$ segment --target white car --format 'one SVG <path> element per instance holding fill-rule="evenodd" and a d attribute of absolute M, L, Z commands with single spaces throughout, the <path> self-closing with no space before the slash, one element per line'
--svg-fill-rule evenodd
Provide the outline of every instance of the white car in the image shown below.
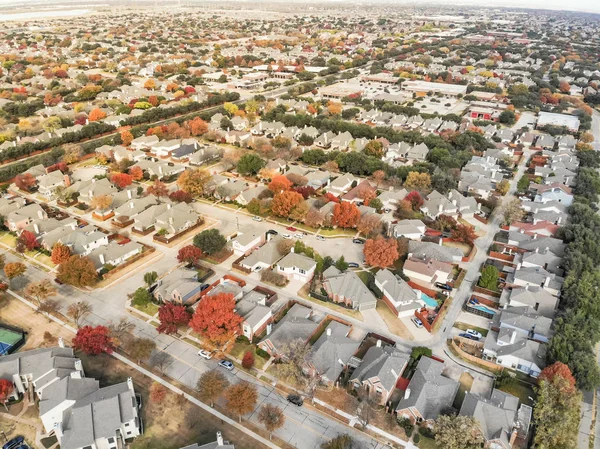
<path fill-rule="evenodd" d="M 317 235 L 316 238 L 316 240 L 323 241 L 327 240 L 324 238 L 326 237 L 320 236 L 322 235 Z"/>
<path fill-rule="evenodd" d="M 422 328 L 423 326 L 423 324 L 420 319 L 416 318 L 417 317 L 412 317 L 411 320 L 416 327 L 418 328 Z"/>
<path fill-rule="evenodd" d="M 479 332 L 472 329 L 468 329 L 467 328 L 466 333 L 472 336 L 478 338 L 476 339 L 480 339 L 482 338 L 482 334 Z"/>
<path fill-rule="evenodd" d="M 290 239 L 293 237 L 289 234 L 282 234 L 282 237 L 285 239 Z"/>
<path fill-rule="evenodd" d="M 305 234 L 300 232 L 295 234 L 294 233 L 294 237 L 298 239 L 303 239 L 303 238 Z"/>
<path fill-rule="evenodd" d="M 262 218 L 258 216 L 255 216 L 251 219 L 258 222 L 262 222 L 263 220 Z"/>
<path fill-rule="evenodd" d="M 210 360 L 212 357 L 211 353 L 208 351 L 204 350 L 200 350 L 198 353 L 199 356 L 207 360 Z"/>

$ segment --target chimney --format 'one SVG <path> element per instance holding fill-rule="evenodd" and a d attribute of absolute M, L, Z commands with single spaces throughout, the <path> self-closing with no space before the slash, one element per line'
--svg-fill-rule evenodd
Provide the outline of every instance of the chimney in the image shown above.
<path fill-rule="evenodd" d="M 518 427 L 515 427 L 512 432 L 510 438 L 509 443 L 509 447 L 513 447 L 518 435 Z"/>
<path fill-rule="evenodd" d="M 129 389 L 133 392 L 134 390 L 133 384 L 132 377 L 128 377 L 127 380 L 127 384 Z"/>
<path fill-rule="evenodd" d="M 544 287 L 548 287 L 549 284 L 551 279 L 550 276 L 547 276 L 544 281 L 543 286 Z"/>
<path fill-rule="evenodd" d="M 539 248 L 537 246 L 535 249 L 535 253 L 538 253 L 539 252 Z"/>
<path fill-rule="evenodd" d="M 328 337 L 331 336 L 331 329 L 329 326 L 326 330 L 326 334 Z"/>
<path fill-rule="evenodd" d="M 382 345 L 382 341 L 381 340 L 377 340 L 376 345 L 379 349 Z"/>
<path fill-rule="evenodd" d="M 443 244 L 443 239 L 444 238 L 440 237 L 438 243 L 439 246 L 442 246 Z"/>
<path fill-rule="evenodd" d="M 83 367 L 82 363 L 80 359 L 76 359 L 74 365 L 76 370 L 79 371 L 83 371 Z"/>
<path fill-rule="evenodd" d="M 127 190 L 127 197 L 130 199 L 132 199 L 132 192 L 131 190 Z"/>
<path fill-rule="evenodd" d="M 534 233 L 533 238 L 534 240 L 537 239 L 538 234 L 536 233 Z"/>
<path fill-rule="evenodd" d="M 410 387 L 405 390 L 404 397 L 405 400 L 409 398 L 411 393 Z"/>
<path fill-rule="evenodd" d="M 58 340 L 58 346 L 61 348 L 65 348 L 65 346 L 64 341 L 62 337 L 59 337 Z"/>
<path fill-rule="evenodd" d="M 39 219 L 42 220 L 44 219 L 44 212 L 42 210 L 38 210 L 37 214 Z"/>
<path fill-rule="evenodd" d="M 105 259 L 104 254 L 100 253 L 99 256 L 100 263 L 103 265 L 105 264 Z"/>
<path fill-rule="evenodd" d="M 223 446 L 224 445 L 224 441 L 221 432 L 217 432 L 217 447 Z"/>
<path fill-rule="evenodd" d="M 71 180 L 69 176 L 70 175 L 65 174 L 63 180 L 65 187 L 67 187 L 67 188 L 71 186 Z"/>
<path fill-rule="evenodd" d="M 510 340 L 510 344 L 514 344 L 516 339 L 517 334 L 516 330 L 513 330 L 511 334 Z"/>
<path fill-rule="evenodd" d="M 443 210 L 443 205 L 440 203 L 438 207 L 438 211 L 441 213 Z"/>

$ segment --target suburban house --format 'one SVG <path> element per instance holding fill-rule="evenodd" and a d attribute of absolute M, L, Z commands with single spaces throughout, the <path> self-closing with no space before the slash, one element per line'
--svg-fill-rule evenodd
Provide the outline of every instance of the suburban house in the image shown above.
<path fill-rule="evenodd" d="M 17 232 L 25 228 L 37 220 L 43 220 L 48 219 L 48 215 L 40 205 L 36 203 L 32 203 L 27 205 L 22 205 L 8 213 L 5 217 L 5 224 L 11 232 Z M 16 202 L 11 204 L 16 205 L 23 203 Z"/>
<path fill-rule="evenodd" d="M 552 335 L 552 318 L 548 318 L 541 315 L 531 308 L 524 306 L 519 307 L 515 306 L 505 306 L 499 313 L 495 314 L 492 323 L 492 329 L 498 331 L 503 329 L 514 330 L 521 336 L 528 339 L 543 343 L 547 343 Z"/>
<path fill-rule="evenodd" d="M 420 291 L 412 288 L 401 278 L 395 275 L 390 271 L 386 269 L 382 269 L 375 274 L 375 285 L 382 293 L 382 299 L 394 314 L 399 317 L 413 316 L 415 311 L 426 306 L 432 308 L 437 307 L 437 302 Z"/>
<path fill-rule="evenodd" d="M 180 268 L 173 271 L 157 281 L 157 285 L 152 294 L 156 300 L 163 303 L 170 302 L 182 305 L 191 305 L 197 302 L 200 297 L 201 289 L 201 285 L 197 280 L 197 274 L 195 270 L 188 270 L 184 268 Z"/>
<path fill-rule="evenodd" d="M 519 288 L 504 289 L 499 303 L 503 307 L 507 305 L 517 307 L 527 307 L 532 309 L 542 316 L 549 318 L 554 318 L 558 305 L 559 298 L 553 295 L 542 288 L 537 286 L 527 286 Z"/>
<path fill-rule="evenodd" d="M 431 259 L 448 263 L 458 263 L 462 261 L 463 253 L 460 249 L 452 247 L 444 246 L 442 244 L 442 239 L 440 239 L 438 243 L 413 241 L 412 240 L 408 242 L 408 257 L 414 256 L 420 259 Z"/>
<path fill-rule="evenodd" d="M 61 171 L 57 170 L 41 176 L 37 178 L 38 193 L 42 195 L 47 198 L 52 198 L 59 187 L 65 187 L 70 185 L 70 180 L 68 175 L 63 175 Z"/>
<path fill-rule="evenodd" d="M 458 209 L 456 205 L 445 196 L 435 190 L 434 189 L 427 197 L 420 209 L 423 214 L 432 219 L 436 219 L 440 215 L 447 215 L 455 218 L 458 213 Z"/>
<path fill-rule="evenodd" d="M 327 326 L 325 330 L 312 347 L 310 359 L 305 368 L 310 374 L 318 376 L 322 383 L 329 384 L 336 382 L 343 370 L 347 367 L 349 363 L 356 363 L 358 359 L 350 361 L 358 350 L 361 342 L 348 336 L 352 330 L 351 326 L 335 321 L 331 321 Z"/>
<path fill-rule="evenodd" d="M 56 437 L 61 448 L 68 449 L 97 448 L 117 449 L 141 434 L 137 403 L 132 378 L 128 378 L 125 382 L 101 388 L 97 380 L 86 377 L 80 360 L 74 357 L 72 348 L 65 348 L 61 339 L 57 348 L 42 348 L 0 357 L 0 378 L 10 379 L 15 387 L 14 396 L 26 394 L 31 388 L 39 400 L 39 413 L 45 432 Z"/>
<path fill-rule="evenodd" d="M 347 192 L 352 188 L 352 184 L 358 179 L 353 176 L 349 174 L 343 174 L 338 177 L 334 180 L 330 182 L 328 188 L 327 186 L 327 191 L 332 194 L 338 196 L 342 195 Z"/>
<path fill-rule="evenodd" d="M 221 432 L 217 432 L 216 437 L 217 437 L 216 441 L 205 444 L 200 446 L 199 444 L 193 444 L 180 449 L 235 449 L 235 446 L 224 439 Z"/>
<path fill-rule="evenodd" d="M 88 225 L 82 228 L 78 228 L 76 223 L 70 223 L 48 232 L 40 237 L 40 242 L 42 246 L 48 250 L 52 249 L 56 243 L 60 243 L 70 248 L 72 254 L 76 254 L 86 256 L 99 247 L 107 246 L 109 244 L 108 235 L 98 230 L 96 226 L 92 225 Z"/>
<path fill-rule="evenodd" d="M 402 220 L 398 223 L 390 226 L 389 229 L 392 236 L 397 239 L 403 237 L 412 240 L 420 240 L 424 235 L 426 230 L 426 226 L 421 220 L 415 219 L 410 219 L 408 220 Z"/>
<path fill-rule="evenodd" d="M 299 280 L 305 283 L 309 282 L 313 277 L 316 266 L 316 262 L 315 260 L 304 255 L 295 253 L 292 247 L 292 252 L 289 253 L 277 262 L 277 269 L 278 273 L 284 275 L 289 280 Z"/>
<path fill-rule="evenodd" d="M 319 321 L 313 318 L 313 310 L 298 303 L 295 303 L 288 311 L 284 317 L 275 325 L 273 331 L 269 333 L 269 328 L 267 328 L 267 336 L 257 345 L 262 349 L 266 351 L 272 356 L 277 356 L 285 345 L 297 339 L 307 342 L 316 331 L 319 325 Z"/>
<path fill-rule="evenodd" d="M 364 283 L 353 270 L 342 272 L 334 266 L 330 266 L 323 274 L 323 286 L 332 302 L 341 303 L 358 311 L 373 309 L 376 307 L 377 299 Z"/>
<path fill-rule="evenodd" d="M 381 340 L 378 340 L 376 345 L 369 348 L 363 358 L 359 365 L 352 374 L 350 381 L 355 389 L 364 388 L 373 401 L 380 405 L 387 405 L 396 387 L 396 383 L 402 374 L 408 363 L 409 356 L 399 351 L 395 347 L 381 345 Z"/>
<path fill-rule="evenodd" d="M 546 349 L 545 345 L 522 336 L 522 331 L 509 327 L 501 328 L 499 332 L 490 332 L 486 338 L 483 349 L 483 359 L 493 361 L 499 365 L 519 371 L 533 377 L 537 377 L 545 366 L 546 354 Z"/>
<path fill-rule="evenodd" d="M 252 226 L 246 226 L 239 231 L 237 237 L 231 240 L 231 244 L 235 255 L 240 256 L 249 254 L 254 249 L 260 246 L 264 243 L 265 237 L 264 233 L 257 230 Z"/>
<path fill-rule="evenodd" d="M 98 271 L 105 267 L 115 267 L 125 262 L 129 259 L 143 252 L 143 245 L 136 242 L 131 241 L 124 244 L 120 244 L 111 241 L 107 245 L 99 247 L 93 250 L 87 255 L 91 260 Z"/>
<path fill-rule="evenodd" d="M 512 284 L 516 286 L 528 287 L 540 287 L 555 296 L 559 296 L 564 282 L 564 278 L 551 273 L 540 267 L 518 267 L 514 272 L 509 274 L 506 280 L 507 284 Z"/>
<path fill-rule="evenodd" d="M 531 184 L 529 189 L 536 193 L 535 194 L 534 202 L 539 203 L 545 203 L 555 201 L 563 204 L 569 207 L 572 203 L 574 198 L 571 188 L 570 188 L 563 184 L 557 183 L 553 183 L 545 185 Z"/>
<path fill-rule="evenodd" d="M 142 233 L 147 233 L 153 229 L 156 230 L 165 229 L 168 235 L 175 235 L 181 233 L 197 224 L 201 218 L 199 214 L 188 204 L 184 203 L 174 203 L 166 202 L 149 207 L 138 215 L 134 217 L 134 222 L 133 229 Z"/>
<path fill-rule="evenodd" d="M 259 269 L 269 268 L 279 261 L 284 255 L 278 247 L 278 242 L 282 239 L 279 235 L 267 241 L 265 244 L 256 249 L 244 259 L 240 263 L 244 268 L 255 271 Z"/>
<path fill-rule="evenodd" d="M 251 342 L 255 336 L 259 335 L 266 329 L 268 324 L 272 323 L 273 315 L 271 309 L 267 304 L 267 300 L 275 294 L 271 292 L 266 292 L 261 289 L 254 289 L 247 293 L 236 303 L 235 310 L 244 320 L 242 324 L 242 332 Z"/>
<path fill-rule="evenodd" d="M 432 259 L 420 259 L 414 256 L 407 259 L 403 267 L 404 274 L 412 280 L 415 280 L 425 282 L 429 284 L 433 284 L 436 282 L 447 283 L 449 280 L 453 265 L 451 263 L 443 262 Z"/>
<path fill-rule="evenodd" d="M 398 419 L 406 418 L 414 423 L 427 422 L 431 422 L 437 418 L 443 411 L 451 408 L 454 400 L 459 388 L 459 383 L 443 375 L 442 372 L 444 367 L 443 363 L 434 359 L 425 356 L 421 356 L 415 372 L 408 385 L 403 396 L 400 400 L 396 409 L 396 414 Z"/>

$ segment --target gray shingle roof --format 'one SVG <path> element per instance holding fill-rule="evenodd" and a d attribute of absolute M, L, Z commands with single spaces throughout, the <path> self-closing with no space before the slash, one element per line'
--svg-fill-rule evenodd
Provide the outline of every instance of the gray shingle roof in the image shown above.
<path fill-rule="evenodd" d="M 409 355 L 400 352 L 392 347 L 381 347 L 373 346 L 366 352 L 361 364 L 353 373 L 350 380 L 357 380 L 362 382 L 375 377 L 378 378 L 382 386 L 389 392 L 394 389 L 397 381 L 409 360 Z"/>

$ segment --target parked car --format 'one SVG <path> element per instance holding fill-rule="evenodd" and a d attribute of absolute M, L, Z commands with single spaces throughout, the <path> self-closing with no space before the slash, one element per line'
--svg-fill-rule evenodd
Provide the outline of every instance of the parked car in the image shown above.
<path fill-rule="evenodd" d="M 219 366 L 231 371 L 235 368 L 234 367 L 233 363 L 227 360 L 221 360 L 218 364 Z"/>
<path fill-rule="evenodd" d="M 444 290 L 451 291 L 452 291 L 452 287 L 448 284 L 444 283 L 436 282 L 435 285 L 437 287 Z"/>
<path fill-rule="evenodd" d="M 262 218 L 258 216 L 255 216 L 251 219 L 258 222 L 262 222 L 263 220 Z"/>
<path fill-rule="evenodd" d="M 301 396 L 294 394 L 289 394 L 287 397 L 287 401 L 299 407 L 303 405 L 303 400 Z"/>
<path fill-rule="evenodd" d="M 353 241 L 353 243 L 358 244 L 363 244 L 366 242 L 363 240 L 358 238 L 354 238 Z"/>
<path fill-rule="evenodd" d="M 298 230 L 294 227 L 290 226 L 285 228 L 287 229 L 286 230 L 293 232 L 295 232 Z"/>
<path fill-rule="evenodd" d="M 317 235 L 316 238 L 316 240 L 320 241 L 324 241 L 326 240 L 325 237 L 321 236 L 322 235 Z"/>
<path fill-rule="evenodd" d="M 418 328 L 422 328 L 423 326 L 423 324 L 421 320 L 415 317 L 412 317 L 411 320 L 416 327 Z"/>
<path fill-rule="evenodd" d="M 255 267 L 253 270 L 254 272 L 258 272 L 262 270 L 263 268 L 263 267 L 259 265 L 260 266 Z"/>
<path fill-rule="evenodd" d="M 202 286 L 201 284 L 200 291 L 204 291 L 206 289 L 211 285 L 208 284 L 203 284 Z"/>
<path fill-rule="evenodd" d="M 299 233 L 294 234 L 294 237 L 298 239 L 303 239 L 303 238 L 305 234 L 301 232 L 297 232 Z"/>
<path fill-rule="evenodd" d="M 460 333 L 459 336 L 465 338 L 477 341 L 480 339 L 476 337 L 465 332 L 466 333 Z"/>
<path fill-rule="evenodd" d="M 63 285 L 63 283 L 58 277 L 54 279 L 54 283 L 55 282 L 60 285 Z"/>
<path fill-rule="evenodd" d="M 278 232 L 274 230 L 271 229 L 267 231 L 266 234 L 270 234 L 276 236 L 274 235 L 278 235 Z"/>
<path fill-rule="evenodd" d="M 20 445 L 24 442 L 24 437 L 22 436 L 17 436 L 9 441 L 5 444 L 3 445 L 2 449 L 13 449 Z"/>
<path fill-rule="evenodd" d="M 480 339 L 483 337 L 481 333 L 473 329 L 468 329 L 467 328 L 466 333 L 472 336 L 478 338 L 476 339 Z"/>
<path fill-rule="evenodd" d="M 198 350 L 198 355 L 203 358 L 207 360 L 210 360 L 212 357 L 211 353 L 208 351 L 204 350 L 200 350 L 199 352 Z"/>
<path fill-rule="evenodd" d="M 282 237 L 285 239 L 290 239 L 293 237 L 289 234 L 282 234 Z"/>
<path fill-rule="evenodd" d="M 349 262 L 348 265 L 349 268 L 359 268 L 359 264 L 354 262 Z"/>

